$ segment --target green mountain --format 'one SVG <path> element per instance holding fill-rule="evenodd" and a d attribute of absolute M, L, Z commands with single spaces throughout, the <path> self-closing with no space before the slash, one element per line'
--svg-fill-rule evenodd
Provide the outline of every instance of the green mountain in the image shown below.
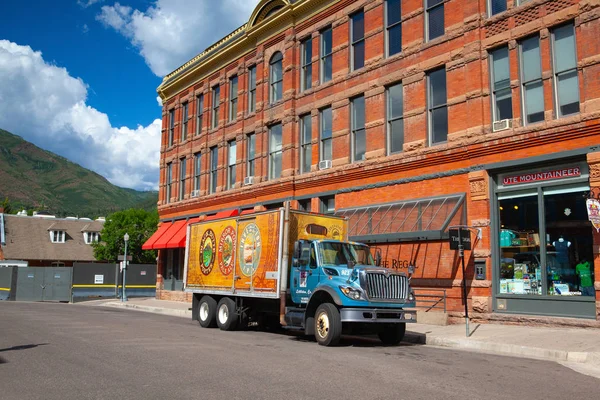
<path fill-rule="evenodd" d="M 144 192 L 118 187 L 110 183 L 107 179 L 64 158 L 48 151 L 43 150 L 15 135 L 0 128 L 0 205 L 7 197 L 13 212 L 23 209 L 47 211 L 60 217 L 70 216 L 91 217 L 105 216 L 113 212 L 130 208 L 142 208 L 150 211 L 156 208 L 158 193 L 154 191 Z"/>

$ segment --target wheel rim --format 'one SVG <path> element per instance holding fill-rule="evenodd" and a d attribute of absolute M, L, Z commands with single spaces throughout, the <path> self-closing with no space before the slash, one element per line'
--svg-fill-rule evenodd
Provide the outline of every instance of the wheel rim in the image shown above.
<path fill-rule="evenodd" d="M 329 330 L 329 318 L 326 312 L 322 311 L 318 316 L 316 326 L 318 335 L 322 338 L 326 338 L 328 334 Z"/>
<path fill-rule="evenodd" d="M 199 316 L 202 321 L 206 321 L 208 318 L 209 311 L 209 307 L 207 303 L 203 303 L 200 305 Z"/>
<path fill-rule="evenodd" d="M 223 304 L 219 309 L 218 316 L 219 316 L 219 320 L 221 324 L 225 324 L 226 323 L 228 319 L 229 313 L 227 305 Z"/>

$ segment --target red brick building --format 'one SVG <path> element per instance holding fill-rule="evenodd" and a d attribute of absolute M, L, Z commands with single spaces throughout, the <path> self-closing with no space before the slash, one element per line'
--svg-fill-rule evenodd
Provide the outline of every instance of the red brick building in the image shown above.
<path fill-rule="evenodd" d="M 579 317 L 578 324 L 597 325 L 600 317 L 600 236 L 588 219 L 586 199 L 600 196 L 600 0 L 262 0 L 245 24 L 164 78 L 158 90 L 164 104 L 159 205 L 162 227 L 146 246 L 159 249 L 159 273 L 170 279 L 168 288 L 183 275 L 184 221 L 198 216 L 261 207 L 277 207 L 289 199 L 296 208 L 347 215 L 353 239 L 367 242 L 380 249 L 389 268 L 417 267 L 412 281 L 422 294 L 446 290 L 448 311 L 456 318 L 462 315 L 460 259 L 448 246 L 448 226 L 463 224 L 480 229 L 480 241 L 473 234 L 474 250 L 466 252 L 469 306 L 475 318 L 512 320 L 515 314 L 545 317 L 518 317 L 536 321 L 565 321 L 552 317 Z M 161 291 L 163 297 L 173 297 L 175 292 Z"/>

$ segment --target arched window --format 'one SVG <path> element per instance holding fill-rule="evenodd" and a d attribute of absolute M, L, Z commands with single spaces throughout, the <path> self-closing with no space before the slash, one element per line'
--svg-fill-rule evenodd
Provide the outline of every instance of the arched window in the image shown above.
<path fill-rule="evenodd" d="M 280 52 L 276 52 L 272 57 L 270 61 L 270 103 L 274 103 L 282 99 L 283 95 L 283 72 L 282 63 L 283 57 Z"/>

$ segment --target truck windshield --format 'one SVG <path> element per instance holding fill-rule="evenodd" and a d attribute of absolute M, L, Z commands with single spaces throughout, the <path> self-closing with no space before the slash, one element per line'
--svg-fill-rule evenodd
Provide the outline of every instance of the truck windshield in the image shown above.
<path fill-rule="evenodd" d="M 352 265 L 358 264 L 365 265 L 375 265 L 368 246 L 364 245 L 340 242 L 321 242 L 319 248 L 320 257 L 323 265 L 348 265 L 350 260 Z"/>

